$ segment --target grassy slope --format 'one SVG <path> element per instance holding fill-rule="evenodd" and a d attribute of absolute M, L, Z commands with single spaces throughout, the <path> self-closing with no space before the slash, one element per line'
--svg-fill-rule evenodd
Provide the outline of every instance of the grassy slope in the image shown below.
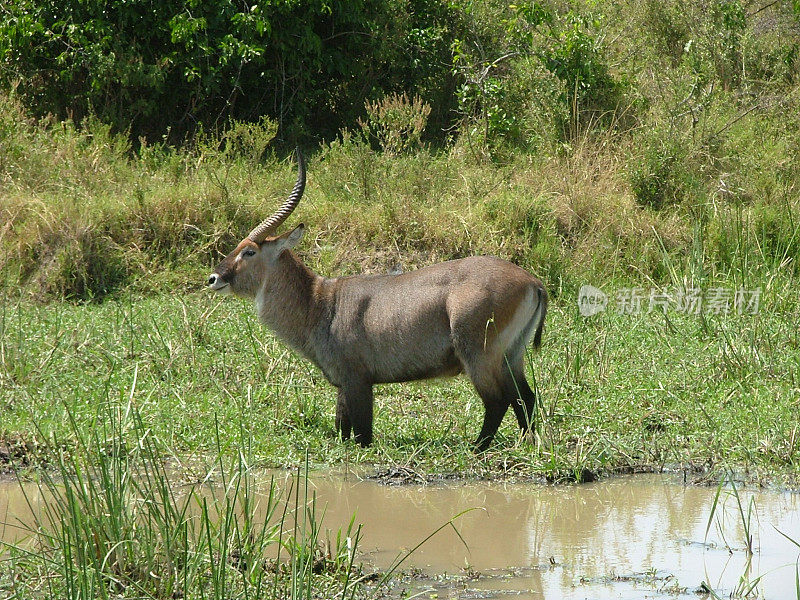
<path fill-rule="evenodd" d="M 0 434 L 18 455 L 36 454 L 34 427 L 71 447 L 63 416 L 68 410 L 87 431 L 102 415 L 101 404 L 123 405 L 131 396 L 168 449 L 181 455 L 211 451 L 216 415 L 229 452 L 240 427 L 251 428 L 258 456 L 269 464 L 295 464 L 309 446 L 316 461 L 404 462 L 440 473 L 571 476 L 574 472 L 667 464 L 733 466 L 798 477 L 797 278 L 800 255 L 798 134 L 800 107 L 795 16 L 783 2 L 730 21 L 726 12 L 742 5 L 719 2 L 718 11 L 671 1 L 626 4 L 592 3 L 572 8 L 603 17 L 580 34 L 625 93 L 610 122 L 589 111 L 568 136 L 553 129 L 555 104 L 534 54 L 502 63 L 495 73 L 503 114 L 514 119 L 518 140 L 480 139 L 480 114 L 451 145 L 435 153 L 420 147 L 401 157 L 375 151 L 350 133 L 311 152 L 306 197 L 291 220 L 309 225 L 302 252 L 309 265 L 327 275 L 413 267 L 449 258 L 490 253 L 512 260 L 542 277 L 553 298 L 543 351 L 530 362 L 544 396 L 539 444 L 518 444 L 511 417 L 506 419 L 497 444 L 485 457 L 473 457 L 465 443 L 476 435 L 482 409 L 466 380 L 386 387 L 378 393 L 377 445 L 366 452 L 337 442 L 332 432 L 333 392 L 318 372 L 270 337 L 241 303 L 210 298 L 199 291 L 210 267 L 292 187 L 294 167 L 264 151 L 275 128 L 238 124 L 224 137 L 206 136 L 183 150 L 152 144 L 132 153 L 129 141 L 90 118 L 79 131 L 69 123 L 33 122 L 12 95 L 0 95 Z M 668 321 L 657 315 L 578 317 L 575 302 L 578 288 L 588 282 L 609 291 L 632 286 L 762 288 L 761 314 L 700 318 L 670 313 Z M 486 40 L 505 36 L 506 23 L 488 10 Z"/>
<path fill-rule="evenodd" d="M 252 428 L 256 454 L 269 464 L 296 464 L 310 446 L 313 460 L 334 464 L 345 460 L 407 463 L 431 472 L 497 476 L 501 473 L 571 477 L 582 471 L 674 465 L 732 465 L 789 478 L 797 477 L 797 314 L 794 209 L 798 199 L 791 182 L 773 172 L 747 182 L 754 187 L 770 177 L 770 195 L 756 202 L 713 192 L 696 202 L 655 210 L 637 205 L 627 182 L 623 151 L 587 139 L 565 156 L 518 158 L 510 165 L 474 164 L 456 149 L 445 155 L 383 156 L 351 141 L 333 143 L 311 161 L 307 196 L 291 220 L 307 222 L 310 232 L 300 251 L 311 266 L 326 275 L 385 270 L 398 262 L 405 270 L 441 259 L 488 252 L 513 260 L 542 277 L 554 298 L 542 353 L 530 360 L 544 398 L 539 445 L 518 444 L 511 417 L 506 420 L 497 445 L 485 457 L 474 458 L 466 444 L 477 432 L 483 409 L 466 380 L 385 387 L 378 395 L 377 446 L 367 452 L 337 443 L 332 432 L 334 395 L 319 373 L 263 331 L 247 305 L 210 298 L 200 291 L 209 267 L 260 217 L 268 200 L 283 196 L 295 176 L 291 164 L 211 161 L 169 151 L 152 164 L 124 158 L 100 135 L 66 144 L 75 151 L 38 173 L 39 183 L 21 178 L 0 199 L 7 220 L 0 241 L 6 286 L 0 335 L 0 434 L 14 446 L 32 444 L 34 424 L 69 448 L 72 443 L 62 421 L 69 410 L 83 427 L 92 427 L 104 403 L 123 404 L 131 394 L 169 451 L 181 455 L 212 451 L 215 416 L 220 421 L 223 445 L 233 444 L 240 427 Z M 760 315 L 689 318 L 670 311 L 670 317 L 605 315 L 587 321 L 576 313 L 577 288 L 588 282 L 609 291 L 632 286 L 763 288 Z M 61 292 L 91 298 L 98 280 L 113 282 L 103 303 L 35 302 Z M 19 273 L 25 279 L 21 294 L 13 290 Z M 11 454 L 36 453 L 34 446 Z"/>
<path fill-rule="evenodd" d="M 92 427 L 103 403 L 123 404 L 131 394 L 169 450 L 180 455 L 213 451 L 214 417 L 220 419 L 223 445 L 234 444 L 240 427 L 252 428 L 256 454 L 269 464 L 296 464 L 310 446 L 313 460 L 334 464 L 345 460 L 408 463 L 423 470 L 464 475 L 541 474 L 561 479 L 582 471 L 683 464 L 751 468 L 789 478 L 797 476 L 797 302 L 791 250 L 791 194 L 775 204 L 777 226 L 768 229 L 758 206 L 715 194 L 696 205 L 655 211 L 635 204 L 619 157 L 588 142 L 570 155 L 531 162 L 522 157 L 512 166 L 474 165 L 459 155 L 388 158 L 357 145 L 334 144 L 311 162 L 307 197 L 291 220 L 307 222 L 310 234 L 300 249 L 307 262 L 325 275 L 384 270 L 397 262 L 407 269 L 437 260 L 477 253 L 493 253 L 515 261 L 541 276 L 554 298 L 541 354 L 530 359 L 543 395 L 544 417 L 538 446 L 519 444 L 511 417 L 506 419 L 497 445 L 485 457 L 475 458 L 465 443 L 475 437 L 483 411 L 467 380 L 385 387 L 378 395 L 377 446 L 367 452 L 338 443 L 332 434 L 334 394 L 320 374 L 261 329 L 248 307 L 235 300 L 212 299 L 199 290 L 212 263 L 262 215 L 265 198 L 282 197 L 294 177 L 291 165 L 212 164 L 170 175 L 170 161 L 186 165 L 191 156 L 167 158 L 152 172 L 143 162 L 113 162 L 118 173 L 98 182 L 98 191 L 65 178 L 66 192 L 49 183 L 2 197 L 11 220 L 5 230 L 4 274 L 11 285 L 15 268 L 38 264 L 19 298 L 7 287 L 0 336 L 0 434 L 14 445 L 33 440 L 33 424 L 71 446 L 63 415 L 69 409 L 84 428 Z M 631 286 L 762 287 L 761 315 L 693 318 L 670 312 L 670 317 L 606 315 L 587 320 L 576 313 L 577 288 L 587 282 L 609 291 Z M 28 297 L 70 289 L 119 264 L 128 277 L 101 303 L 32 302 Z"/>

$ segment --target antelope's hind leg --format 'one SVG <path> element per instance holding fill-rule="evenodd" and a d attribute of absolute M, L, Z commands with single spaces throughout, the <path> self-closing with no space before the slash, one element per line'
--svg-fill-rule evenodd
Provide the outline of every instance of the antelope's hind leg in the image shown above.
<path fill-rule="evenodd" d="M 519 364 L 513 366 L 510 370 L 506 369 L 506 380 L 504 384 L 505 395 L 509 400 L 521 429 L 524 434 L 533 434 L 535 430 L 535 421 L 537 398 L 535 392 L 531 389 L 526 379 L 522 362 L 520 360 Z"/>
<path fill-rule="evenodd" d="M 532 434 L 534 430 L 536 396 L 526 380 L 522 360 L 517 360 L 510 368 L 504 357 L 503 364 L 499 366 L 481 368 L 480 364 L 466 370 L 483 402 L 485 410 L 483 425 L 474 446 L 477 452 L 485 451 L 491 443 L 510 405 L 512 406 L 519 425 L 524 434 Z"/>
<path fill-rule="evenodd" d="M 481 389 L 476 387 L 483 401 L 485 411 L 483 424 L 480 432 L 476 440 L 473 445 L 477 452 L 482 452 L 488 449 L 508 409 L 509 403 L 503 395 L 498 393 L 496 389 Z"/>
<path fill-rule="evenodd" d="M 501 369 L 505 368 L 483 348 L 483 340 L 470 335 L 469 328 L 461 329 L 454 324 L 453 329 L 456 333 L 453 337 L 454 348 L 456 356 L 461 363 L 463 372 L 467 375 L 473 384 L 483 403 L 485 412 L 482 428 L 473 445 L 474 452 L 483 452 L 489 447 L 509 407 L 509 400 L 502 387 L 502 380 Z M 477 353 L 474 348 L 482 348 Z"/>
<path fill-rule="evenodd" d="M 489 447 L 509 407 L 509 400 L 495 374 L 496 369 L 481 369 L 479 365 L 473 368 L 467 369 L 467 373 L 483 402 L 485 411 L 482 429 L 473 445 L 476 452 L 483 452 Z"/>

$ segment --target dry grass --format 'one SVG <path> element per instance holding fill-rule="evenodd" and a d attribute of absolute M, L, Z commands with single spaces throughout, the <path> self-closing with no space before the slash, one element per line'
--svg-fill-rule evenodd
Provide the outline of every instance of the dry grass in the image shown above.
<path fill-rule="evenodd" d="M 358 136 L 346 134 L 311 155 L 306 196 L 292 219 L 309 225 L 309 239 L 300 250 L 312 267 L 327 275 L 413 269 L 436 261 L 476 254 L 493 254 L 512 260 L 540 275 L 556 293 L 593 281 L 620 279 L 666 282 L 687 271 L 724 277 L 795 266 L 800 249 L 794 216 L 800 200 L 793 182 L 791 127 L 780 122 L 780 111 L 774 106 L 754 122 L 731 122 L 731 111 L 720 110 L 718 129 L 725 128 L 736 149 L 728 141 L 715 148 L 689 141 L 678 144 L 682 154 L 663 165 L 657 122 L 652 132 L 607 130 L 583 133 L 568 146 L 538 155 L 518 154 L 501 163 L 477 159 L 460 144 L 438 154 L 426 149 L 398 156 L 375 151 Z M 0 100 L 3 155 L 0 203 L 0 269 L 6 291 L 21 287 L 40 298 L 94 299 L 131 289 L 146 293 L 165 289 L 201 287 L 204 272 L 288 192 L 295 177 L 294 162 L 262 153 L 274 130 L 270 122 L 231 129 L 234 139 L 207 137 L 186 150 L 147 145 L 134 155 L 126 141 L 95 122 L 78 131 L 68 124 L 25 120 L 13 96 Z M 670 201 L 658 206 L 641 199 L 631 181 L 647 181 L 649 169 L 663 169 L 673 191 Z M 754 130 L 754 123 L 772 134 L 765 137 Z"/>

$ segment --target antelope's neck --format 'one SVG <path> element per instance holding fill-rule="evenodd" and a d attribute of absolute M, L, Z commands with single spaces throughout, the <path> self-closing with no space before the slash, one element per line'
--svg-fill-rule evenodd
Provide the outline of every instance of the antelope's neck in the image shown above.
<path fill-rule="evenodd" d="M 293 252 L 286 250 L 278 257 L 279 271 L 263 284 L 256 297 L 256 308 L 259 319 L 288 344 L 316 362 L 311 345 L 311 334 L 319 318 L 320 310 L 317 291 L 321 285 L 322 278 L 309 269 Z"/>

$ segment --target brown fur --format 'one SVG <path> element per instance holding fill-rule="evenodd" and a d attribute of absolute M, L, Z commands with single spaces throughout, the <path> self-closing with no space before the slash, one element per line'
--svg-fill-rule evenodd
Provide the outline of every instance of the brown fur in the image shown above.
<path fill-rule="evenodd" d="M 523 364 L 524 350 L 532 335 L 538 348 L 547 307 L 547 295 L 540 281 L 513 264 L 493 257 L 473 257 L 441 263 L 400 275 L 361 276 L 327 279 L 315 274 L 290 250 L 302 236 L 302 225 L 291 232 L 256 243 L 245 239 L 220 264 L 212 276 L 213 288 L 256 300 L 258 317 L 281 338 L 321 368 L 327 379 L 338 388 L 336 426 L 346 440 L 354 429 L 356 440 L 364 446 L 372 442 L 373 385 L 467 373 L 485 404 L 484 424 L 475 443 L 478 450 L 487 448 L 510 404 L 522 429 L 530 432 L 534 415 L 535 395 L 526 382 Z"/>
<path fill-rule="evenodd" d="M 269 229 L 284 220 L 299 202 L 305 183 L 305 163 L 298 149 L 298 180 L 292 193 L 281 209 L 259 226 L 224 259 L 209 279 L 209 286 L 216 291 L 255 299 L 259 318 L 281 338 L 321 368 L 327 379 L 338 388 L 336 426 L 346 440 L 354 430 L 356 440 L 364 446 L 372 442 L 373 385 L 467 373 L 485 404 L 484 424 L 475 444 L 479 450 L 487 448 L 510 404 L 523 431 L 531 431 L 536 398 L 525 378 L 523 360 L 525 347 L 533 335 L 535 348 L 540 345 L 548 298 L 540 281 L 517 266 L 494 257 L 474 257 L 440 263 L 406 274 L 325 279 L 310 271 L 291 250 L 302 237 L 303 225 L 278 237 L 265 237 Z"/>

